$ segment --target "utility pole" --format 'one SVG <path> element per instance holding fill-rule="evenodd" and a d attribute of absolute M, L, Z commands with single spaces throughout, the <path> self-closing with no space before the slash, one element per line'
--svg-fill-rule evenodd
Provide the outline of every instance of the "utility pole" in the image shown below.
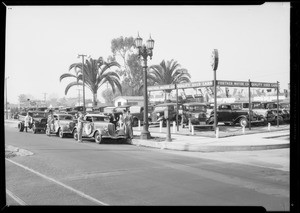
<path fill-rule="evenodd" d="M 77 89 L 78 91 L 78 103 L 80 107 L 80 93 L 81 89 Z"/>
<path fill-rule="evenodd" d="M 44 95 L 44 100 L 45 106 L 47 106 L 46 101 L 46 97 L 47 93 L 43 93 Z"/>
<path fill-rule="evenodd" d="M 82 57 L 82 73 L 83 87 L 83 113 L 85 114 L 86 109 L 85 106 L 85 83 L 84 68 L 84 57 L 88 55 L 78 54 L 78 58 L 81 57 Z"/>

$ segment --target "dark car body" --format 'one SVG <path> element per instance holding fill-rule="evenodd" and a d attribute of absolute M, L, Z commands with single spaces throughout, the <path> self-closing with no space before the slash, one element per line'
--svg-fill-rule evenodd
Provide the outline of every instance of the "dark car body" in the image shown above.
<path fill-rule="evenodd" d="M 225 104 L 221 104 L 218 106 L 217 115 L 217 121 L 223 123 L 232 125 L 239 124 L 242 126 L 248 126 L 250 120 L 249 119 L 249 110 L 247 110 L 243 109 L 242 104 L 243 103 L 227 103 Z M 252 111 L 251 114 L 251 123 L 265 123 L 265 119 L 263 116 L 259 115 Z M 213 124 L 214 122 L 214 114 L 213 110 L 207 123 L 209 124 Z"/>
<path fill-rule="evenodd" d="M 115 129 L 115 125 L 109 122 L 109 117 L 105 115 L 97 114 L 86 114 L 84 117 L 85 123 L 83 123 L 83 126 L 82 137 L 89 138 L 94 138 L 95 142 L 97 143 L 101 143 L 103 139 L 107 138 L 111 139 L 122 140 L 126 140 L 126 135 L 124 130 L 122 129 L 117 130 Z M 77 123 L 73 130 L 73 136 L 75 140 L 78 140 L 78 135 L 77 128 L 78 130 Z"/>
<path fill-rule="evenodd" d="M 207 109 L 208 107 L 206 103 L 192 102 L 188 103 L 183 104 L 183 123 L 187 125 L 189 124 L 189 119 L 191 120 L 191 124 L 194 125 L 206 125 L 206 123 L 208 119 L 210 114 L 208 114 Z"/>
<path fill-rule="evenodd" d="M 275 116 L 274 120 L 272 120 L 270 121 L 274 123 L 277 122 L 277 116 L 280 124 L 284 122 L 288 123 L 290 120 L 290 115 L 289 111 L 284 109 L 280 107 L 280 103 L 278 106 L 278 109 L 277 107 L 277 103 L 273 101 L 271 102 L 262 102 L 261 105 L 262 108 L 268 111 L 268 114 L 274 114 Z"/>
<path fill-rule="evenodd" d="M 129 107 L 130 112 L 133 117 L 133 126 L 138 126 L 138 121 L 142 122 L 140 123 L 142 124 L 144 120 L 144 106 L 136 105 Z M 148 122 L 151 122 L 152 118 L 151 120 L 151 115 L 154 109 L 154 105 L 149 105 L 148 108 Z"/>
<path fill-rule="evenodd" d="M 154 124 L 159 124 L 160 121 L 162 121 L 164 127 L 166 124 L 166 120 L 164 115 L 166 110 L 168 109 L 169 111 L 169 119 L 171 122 L 176 121 L 177 113 L 177 104 L 175 103 L 165 103 L 161 104 L 155 105 L 153 112 L 151 114 L 151 122 L 149 122 L 149 125 Z M 178 115 L 178 121 L 180 124 L 182 116 L 179 113 Z M 181 106 L 179 105 L 178 105 L 179 107 Z"/>
<path fill-rule="evenodd" d="M 28 111 L 30 116 L 32 117 L 32 122 L 29 126 L 29 130 L 30 129 L 35 133 L 42 131 L 46 131 L 47 119 L 48 114 L 46 112 L 42 111 Z M 27 114 L 27 112 L 23 112 L 19 114 L 18 120 L 20 121 L 18 124 L 18 128 L 20 132 L 23 132 L 24 128 L 25 121 L 24 120 Z"/>

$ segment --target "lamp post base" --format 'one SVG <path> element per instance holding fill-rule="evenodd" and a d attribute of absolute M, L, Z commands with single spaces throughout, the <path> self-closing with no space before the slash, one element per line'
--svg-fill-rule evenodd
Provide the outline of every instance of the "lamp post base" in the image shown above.
<path fill-rule="evenodd" d="M 151 137 L 150 132 L 148 131 L 142 130 L 140 137 L 140 139 L 150 139 Z"/>

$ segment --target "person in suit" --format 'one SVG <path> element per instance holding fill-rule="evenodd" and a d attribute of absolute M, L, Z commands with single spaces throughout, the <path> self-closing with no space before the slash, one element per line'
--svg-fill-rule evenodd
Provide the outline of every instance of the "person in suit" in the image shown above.
<path fill-rule="evenodd" d="M 24 124 L 25 129 L 26 133 L 28 130 L 27 130 L 30 125 L 32 122 L 32 118 L 29 113 L 28 111 L 26 117 L 25 115 Z"/>

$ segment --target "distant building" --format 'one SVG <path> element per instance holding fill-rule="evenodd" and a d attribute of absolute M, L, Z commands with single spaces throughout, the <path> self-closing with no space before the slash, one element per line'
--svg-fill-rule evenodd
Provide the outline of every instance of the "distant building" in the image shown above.
<path fill-rule="evenodd" d="M 119 96 L 113 99 L 114 106 L 128 105 L 143 105 L 144 101 L 144 97 L 142 96 Z"/>

